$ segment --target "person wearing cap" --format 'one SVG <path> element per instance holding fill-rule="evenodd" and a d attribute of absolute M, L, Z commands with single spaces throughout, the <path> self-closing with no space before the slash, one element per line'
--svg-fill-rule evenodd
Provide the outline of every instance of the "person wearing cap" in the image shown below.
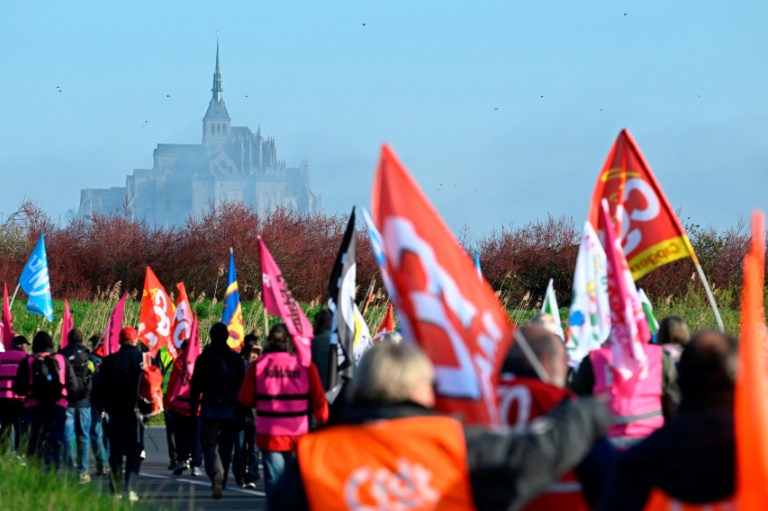
<path fill-rule="evenodd" d="M 28 342 L 24 336 L 15 336 L 8 350 L 0 353 L 0 442 L 10 442 L 10 434 L 13 429 L 13 441 L 11 445 L 13 452 L 18 452 L 21 428 L 21 414 L 24 402 L 24 396 L 15 394 L 12 389 L 13 383 L 21 363 L 26 357 Z"/>
<path fill-rule="evenodd" d="M 22 419 L 24 432 L 28 435 L 27 454 L 30 458 L 36 456 L 40 457 L 46 466 L 54 466 L 57 471 L 60 466 L 65 440 L 65 424 L 68 405 L 67 396 L 80 392 L 80 384 L 69 361 L 62 355 L 55 353 L 53 339 L 47 332 L 41 331 L 35 335 L 32 345 L 33 354 L 29 356 L 19 365 L 12 389 L 15 394 L 25 397 Z M 49 385 L 57 377 L 59 385 Z M 40 382 L 48 382 L 43 386 Z"/>
<path fill-rule="evenodd" d="M 94 406 L 97 410 L 106 412 L 109 417 L 106 431 L 110 446 L 109 461 L 111 472 L 111 490 L 117 499 L 122 497 L 121 479 L 123 459 L 125 456 L 125 485 L 128 491 L 128 497 L 131 502 L 138 501 L 137 485 L 143 448 L 144 424 L 137 412 L 140 379 L 142 375 L 144 358 L 138 346 L 138 335 L 134 327 L 126 327 L 120 331 L 120 351 L 104 358 L 94 385 L 92 400 Z"/>
<path fill-rule="evenodd" d="M 105 476 L 109 474 L 109 447 L 104 434 L 104 425 L 108 422 L 108 418 L 104 412 L 95 409 L 92 402 L 91 407 L 91 423 L 90 432 L 91 448 L 96 464 L 96 475 L 101 476 Z M 89 359 L 95 368 L 94 383 L 103 359 L 97 352 L 101 353 L 99 349 L 103 344 L 104 340 L 104 334 L 93 334 L 89 339 L 90 350 L 89 355 Z"/>

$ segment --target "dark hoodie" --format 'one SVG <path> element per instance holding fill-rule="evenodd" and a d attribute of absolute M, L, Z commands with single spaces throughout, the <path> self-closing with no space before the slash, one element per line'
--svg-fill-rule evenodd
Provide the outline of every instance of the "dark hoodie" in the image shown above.
<path fill-rule="evenodd" d="M 13 391 L 17 394 L 23 396 L 28 396 L 30 392 L 30 382 L 29 363 L 27 357 L 19 366 L 13 386 Z M 33 357 L 39 354 L 47 354 L 50 356 L 54 356 L 54 345 L 51 336 L 45 332 L 38 332 L 34 337 L 32 345 Z M 80 392 L 80 384 L 69 361 L 64 357 L 65 387 L 69 396 Z"/>

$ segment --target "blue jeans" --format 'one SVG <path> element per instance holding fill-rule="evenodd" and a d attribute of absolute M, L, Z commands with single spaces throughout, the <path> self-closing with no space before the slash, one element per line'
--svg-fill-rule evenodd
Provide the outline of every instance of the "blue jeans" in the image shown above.
<path fill-rule="evenodd" d="M 65 442 L 65 436 L 64 432 L 66 419 L 66 409 L 54 405 L 39 405 L 25 408 L 22 414 L 23 427 L 28 437 L 27 455 L 31 458 L 38 457 L 48 467 L 54 466 L 57 471 L 60 467 L 62 450 Z"/>
<path fill-rule="evenodd" d="M 94 455 L 96 465 L 96 469 L 99 473 L 105 468 L 109 466 L 109 444 L 104 433 L 104 426 L 108 421 L 108 415 L 102 418 L 99 411 L 91 408 L 91 422 L 90 433 L 91 449 Z"/>
<path fill-rule="evenodd" d="M 286 459 L 296 456 L 294 451 L 271 451 L 261 450 L 264 463 L 265 473 L 265 490 L 268 506 L 270 501 L 272 492 L 275 484 L 285 471 Z"/>
<path fill-rule="evenodd" d="M 89 464 L 89 452 L 91 420 L 91 407 L 86 407 L 80 408 L 68 407 L 66 414 L 65 430 L 66 446 L 66 459 L 68 468 L 73 469 L 77 469 L 78 474 L 83 474 L 88 472 Z"/>

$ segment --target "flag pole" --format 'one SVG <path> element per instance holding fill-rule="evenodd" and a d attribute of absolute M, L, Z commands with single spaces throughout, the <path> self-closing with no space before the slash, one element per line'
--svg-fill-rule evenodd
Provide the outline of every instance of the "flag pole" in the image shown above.
<path fill-rule="evenodd" d="M 12 298 L 10 302 L 9 309 L 12 309 L 12 306 L 14 302 L 16 296 L 20 287 L 20 283 L 18 283 L 16 288 L 13 294 Z"/>
<path fill-rule="evenodd" d="M 269 333 L 269 326 L 268 317 L 267 313 L 266 306 L 264 306 L 263 311 L 263 315 L 264 329 L 263 338 L 267 337 Z"/>
<path fill-rule="evenodd" d="M 514 335 L 514 339 L 519 345 L 525 357 L 541 381 L 547 383 L 551 382 L 551 379 L 547 372 L 535 354 L 524 336 L 520 331 L 519 328 L 515 328 Z"/>
<path fill-rule="evenodd" d="M 725 332 L 724 325 L 718 308 L 713 294 L 707 279 L 700 264 L 696 261 L 695 265 L 696 269 L 704 287 L 708 300 L 712 308 L 715 315 L 716 320 L 718 327 L 721 332 Z"/>

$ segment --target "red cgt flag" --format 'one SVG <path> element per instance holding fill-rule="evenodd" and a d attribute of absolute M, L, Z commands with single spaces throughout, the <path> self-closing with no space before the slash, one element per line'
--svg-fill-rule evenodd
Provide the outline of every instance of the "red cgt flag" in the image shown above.
<path fill-rule="evenodd" d="M 175 361 L 178 358 L 182 343 L 191 337 L 192 332 L 192 315 L 191 308 L 185 288 L 184 283 L 177 283 L 178 294 L 172 326 L 172 333 L 170 341 L 167 345 L 168 352 Z"/>
<path fill-rule="evenodd" d="M 437 409 L 447 413 L 458 413 L 466 423 L 493 425 L 501 424 L 495 395 L 500 366 L 512 341 L 514 327 L 490 287 L 478 278 L 474 265 L 413 179 L 389 147 L 384 145 L 374 181 L 372 196 L 372 214 L 381 232 L 389 273 L 396 291 L 398 315 L 405 337 L 418 343 L 434 363 L 437 375 Z"/>
<path fill-rule="evenodd" d="M 623 206 L 624 213 L 621 223 L 621 237 L 625 254 L 633 278 L 637 280 L 654 269 L 682 258 L 691 257 L 697 265 L 697 259 L 689 239 L 642 154 L 628 131 L 624 128 L 619 135 L 606 160 L 594 190 L 588 219 L 596 230 L 603 230 L 600 218 L 600 204 L 602 199 L 608 199 L 610 218 L 617 219 L 617 207 Z"/>
<path fill-rule="evenodd" d="M 752 219 L 752 238 L 750 250 L 745 257 L 743 267 L 742 308 L 738 371 L 735 398 L 735 425 L 737 456 L 737 501 L 739 510 L 753 511 L 764 510 L 768 501 L 768 374 L 766 370 L 766 343 L 768 339 L 766 328 L 764 302 L 765 236 L 765 220 L 762 213 L 754 213 Z"/>
<path fill-rule="evenodd" d="M 166 345 L 171 336 L 171 326 L 174 313 L 173 303 L 154 273 L 148 265 L 146 272 L 139 319 L 139 327 L 138 332 L 140 340 L 149 348 L 151 355 L 155 357 L 159 349 Z"/>

